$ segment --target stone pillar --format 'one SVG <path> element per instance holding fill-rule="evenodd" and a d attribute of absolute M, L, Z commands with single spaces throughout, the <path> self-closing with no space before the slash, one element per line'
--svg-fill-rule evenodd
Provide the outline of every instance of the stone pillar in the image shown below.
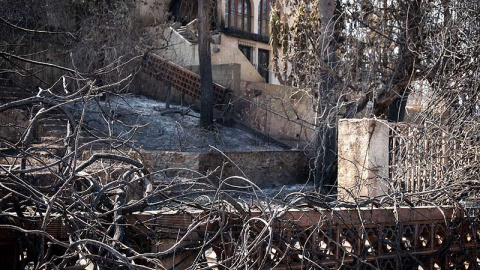
<path fill-rule="evenodd" d="M 338 130 L 338 199 L 342 201 L 347 201 L 354 202 L 356 197 L 359 201 L 386 194 L 388 190 L 389 138 L 389 127 L 387 122 L 373 119 L 343 119 L 339 121 Z"/>

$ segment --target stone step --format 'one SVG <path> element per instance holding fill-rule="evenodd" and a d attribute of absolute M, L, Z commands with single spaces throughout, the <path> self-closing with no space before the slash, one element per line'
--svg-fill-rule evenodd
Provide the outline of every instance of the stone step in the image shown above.
<path fill-rule="evenodd" d="M 6 90 L 2 88 L 0 88 L 0 104 L 6 104 L 6 103 L 15 101 L 27 98 L 33 96 L 33 94 L 20 89 L 21 90 L 12 90 L 8 89 Z"/>
<path fill-rule="evenodd" d="M 46 154 L 63 155 L 65 152 L 65 146 L 63 140 L 56 137 L 42 137 L 38 142 L 31 145 L 40 149 L 42 148 L 51 153 L 44 153 Z M 107 141 L 100 141 L 95 138 L 89 137 L 83 137 L 79 139 L 78 145 L 82 151 L 92 151 L 107 150 L 112 149 L 111 142 Z"/>
<path fill-rule="evenodd" d="M 67 136 L 67 132 L 66 128 L 60 129 L 54 130 L 56 129 L 47 129 L 44 127 L 39 127 L 37 134 L 37 140 L 40 141 L 47 139 L 48 141 L 52 141 L 64 138 Z"/>
<path fill-rule="evenodd" d="M 48 112 L 46 115 L 43 116 L 44 120 L 46 118 L 54 119 L 58 119 L 67 121 L 67 116 L 66 118 L 65 114 L 59 112 L 53 111 Z"/>
<path fill-rule="evenodd" d="M 58 144 L 63 144 L 63 137 L 57 136 L 43 136 L 36 139 L 36 144 L 53 144 L 51 145 Z"/>
<path fill-rule="evenodd" d="M 303 151 L 274 151 L 252 152 L 212 153 L 195 153 L 164 151 L 154 151 L 150 152 L 142 152 L 142 158 L 149 171 L 158 171 L 170 168 L 182 168 L 186 167 L 203 173 L 209 171 L 213 172 L 217 167 L 223 167 L 221 174 L 225 177 L 239 175 L 240 172 L 236 166 L 242 167 L 242 172 L 254 183 L 263 188 L 279 188 L 284 185 L 297 184 L 299 183 L 304 184 L 309 174 L 308 162 L 309 158 Z M 97 162 L 85 170 L 89 172 L 94 172 L 102 170 L 102 166 L 130 167 L 122 162 L 104 160 L 104 162 Z M 184 171 L 169 170 L 163 174 L 157 176 L 159 181 L 171 179 L 178 176 L 183 177 L 195 177 Z M 88 160 L 95 153 L 120 153 L 117 151 L 105 150 L 100 150 L 84 151 L 78 155 L 78 165 Z M 52 152 L 54 148 L 45 149 L 42 155 L 37 155 L 43 162 L 48 163 L 58 161 L 59 157 L 56 157 Z M 232 179 L 229 184 L 243 186 L 247 183 L 240 179 Z M 39 164 L 31 164 L 36 160 L 31 157 L 29 165 L 37 168 Z M 227 155 L 231 163 L 225 164 L 226 159 L 223 154 Z M 219 176 L 221 172 L 217 171 L 212 175 Z M 54 171 L 59 167 L 51 167 Z M 212 177 L 212 181 L 216 182 L 215 177 Z M 15 163 L 19 164 L 18 159 Z M 138 159 L 137 155 L 134 159 Z"/>
<path fill-rule="evenodd" d="M 1 96 L 0 99 L 0 104 L 4 104 L 15 101 L 22 99 L 23 98 L 12 96 Z"/>
<path fill-rule="evenodd" d="M 40 137 L 37 139 L 38 143 L 42 143 L 46 144 L 50 143 L 51 144 L 59 144 L 63 145 L 64 141 L 63 137 L 53 136 L 43 136 L 45 137 Z M 80 146 L 82 144 L 89 143 L 106 145 L 102 142 L 101 141 L 97 142 L 95 142 L 97 139 L 93 137 L 82 137 L 82 135 L 79 139 Z"/>
<path fill-rule="evenodd" d="M 65 130 L 67 129 L 66 122 L 65 124 L 61 123 L 44 123 L 40 122 L 41 126 L 47 129 L 48 130 Z"/>
<path fill-rule="evenodd" d="M 66 119 L 62 119 L 55 117 L 47 116 L 49 117 L 39 119 L 38 122 L 44 125 L 50 125 L 54 124 L 61 125 L 65 125 L 67 124 L 67 120 Z"/>
<path fill-rule="evenodd" d="M 176 30 L 178 34 L 179 34 L 188 41 L 193 44 L 195 44 L 197 43 L 197 39 L 194 33 L 193 33 L 185 27 L 187 26 L 181 26 Z"/>

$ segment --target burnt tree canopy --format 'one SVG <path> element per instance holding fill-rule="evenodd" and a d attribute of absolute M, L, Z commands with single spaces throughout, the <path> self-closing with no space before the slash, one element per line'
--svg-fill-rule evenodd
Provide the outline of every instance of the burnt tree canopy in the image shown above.
<path fill-rule="evenodd" d="M 272 14 L 271 30 L 273 34 L 271 38 L 275 63 L 274 68 L 284 83 L 306 89 L 317 102 L 314 108 L 317 112 L 318 138 L 318 168 L 324 169 L 323 158 L 336 150 L 331 147 L 329 130 L 334 129 L 339 118 L 375 117 L 395 121 L 404 120 L 405 106 L 410 95 L 422 98 L 422 113 L 417 115 L 414 121 L 421 122 L 431 121 L 460 127 L 463 122 L 477 121 L 479 104 L 478 92 L 479 78 L 478 74 L 479 38 L 480 24 L 478 20 L 479 6 L 469 1 L 346 1 L 314 0 L 308 1 L 284 0 L 277 3 Z"/>

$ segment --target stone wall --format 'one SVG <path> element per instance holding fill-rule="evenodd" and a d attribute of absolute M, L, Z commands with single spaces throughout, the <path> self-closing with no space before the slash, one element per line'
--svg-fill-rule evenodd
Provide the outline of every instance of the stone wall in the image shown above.
<path fill-rule="evenodd" d="M 313 135 L 315 128 L 314 122 L 315 116 L 313 109 L 312 99 L 306 91 L 301 91 L 296 88 L 261 83 L 247 82 L 242 82 L 241 87 L 241 93 L 235 93 L 233 99 L 234 117 L 246 125 L 271 137 L 281 141 L 293 147 L 303 147 L 309 143 Z"/>
<path fill-rule="evenodd" d="M 165 170 L 158 177 L 167 179 L 176 176 L 183 178 L 188 178 L 199 177 L 199 175 L 190 170 L 197 171 L 203 173 L 213 172 L 213 177 L 209 178 L 218 184 L 220 175 L 222 180 L 234 176 L 240 176 L 246 178 L 262 188 L 268 188 L 281 187 L 285 185 L 299 183 L 304 183 L 308 178 L 309 171 L 308 166 L 308 158 L 303 151 L 268 151 L 246 152 L 229 152 L 224 155 L 215 152 L 205 153 L 176 152 L 162 151 L 154 151 L 145 153 L 148 165 L 152 171 L 156 171 Z M 239 178 L 232 178 L 227 183 L 240 186 L 248 185 L 247 182 Z M 189 169 L 189 170 L 179 170 L 180 168 Z"/>

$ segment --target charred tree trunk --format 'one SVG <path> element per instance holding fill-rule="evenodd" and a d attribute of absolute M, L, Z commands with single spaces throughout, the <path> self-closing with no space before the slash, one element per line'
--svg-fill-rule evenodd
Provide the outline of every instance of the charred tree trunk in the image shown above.
<path fill-rule="evenodd" d="M 211 22 L 210 13 L 211 9 L 209 0 L 198 0 L 198 21 L 199 25 L 198 40 L 199 60 L 200 72 L 201 96 L 201 112 L 200 123 L 202 127 L 209 128 L 213 123 L 213 99 L 214 99 L 211 61 L 210 36 L 210 28 Z"/>
<path fill-rule="evenodd" d="M 325 0 L 319 2 L 319 7 L 323 24 L 323 42 L 320 46 L 321 57 L 324 59 L 325 66 L 325 70 L 321 75 L 322 82 L 319 87 L 319 93 L 317 101 L 317 118 L 319 119 L 323 111 L 329 112 L 324 122 L 317 122 L 316 138 L 315 145 L 316 149 L 315 182 L 321 191 L 328 194 L 336 184 L 337 145 L 336 126 L 337 119 L 336 114 L 332 108 L 335 103 L 336 95 L 332 94 L 335 90 L 335 80 L 328 70 L 334 69 L 336 62 L 336 46 L 334 40 L 335 27 L 334 18 L 336 7 L 336 0 Z"/>

